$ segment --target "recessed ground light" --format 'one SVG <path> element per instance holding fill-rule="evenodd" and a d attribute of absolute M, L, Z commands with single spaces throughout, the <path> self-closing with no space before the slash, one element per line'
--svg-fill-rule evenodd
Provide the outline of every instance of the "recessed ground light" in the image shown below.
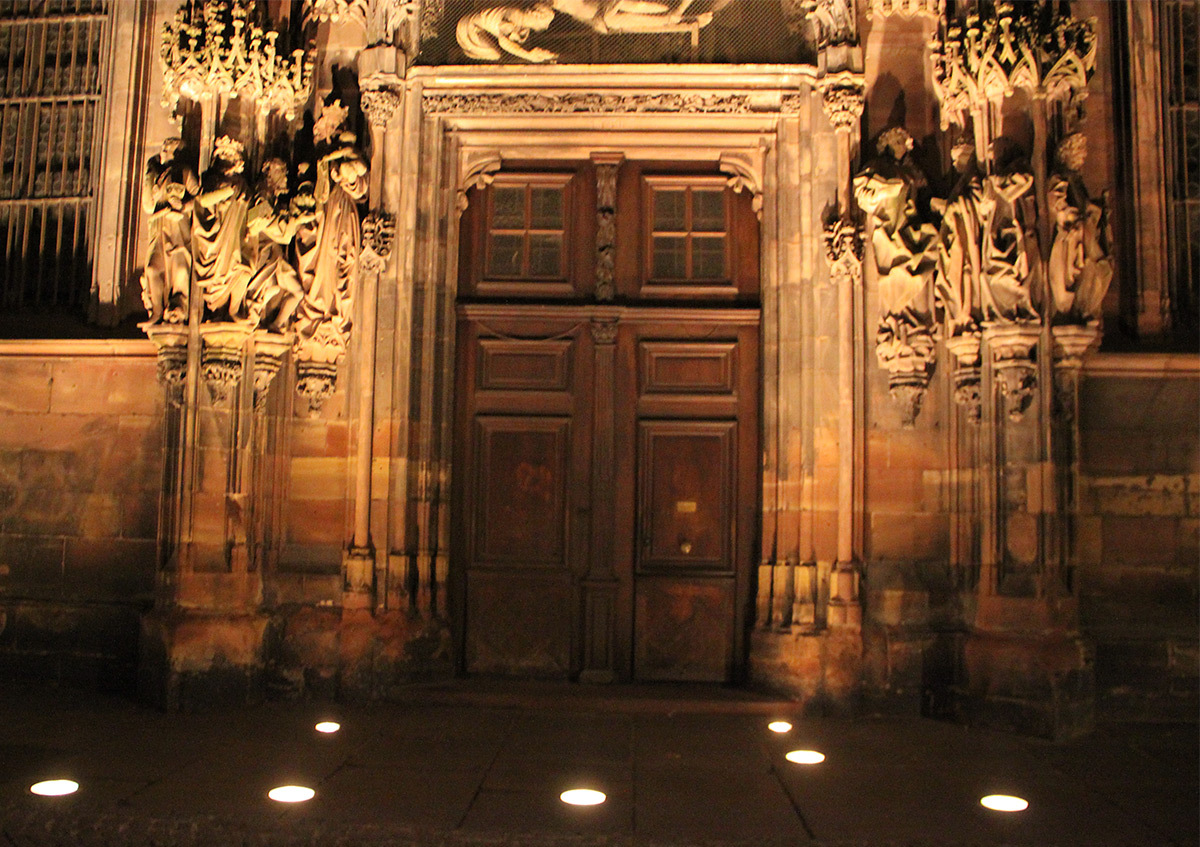
<path fill-rule="evenodd" d="M 323 721 L 318 723 L 314 727 L 316 731 L 327 734 L 337 733 L 341 727 L 340 723 L 332 721 Z"/>
<path fill-rule="evenodd" d="M 43 796 L 57 796 L 68 795 L 76 792 L 79 788 L 79 784 L 73 780 L 63 779 L 56 779 L 43 781 L 36 783 L 30 787 L 31 793 Z"/>
<path fill-rule="evenodd" d="M 768 729 L 776 733 L 786 733 L 792 729 L 792 724 L 786 721 L 775 721 L 768 724 Z"/>
<path fill-rule="evenodd" d="M 294 803 L 303 802 L 312 799 L 315 795 L 315 791 L 309 787 L 293 785 L 285 785 L 271 789 L 268 793 L 269 798 L 275 801 L 285 803 Z"/>
<path fill-rule="evenodd" d="M 560 794 L 560 800 L 565 803 L 572 805 L 584 806 L 597 805 L 605 802 L 607 796 L 602 792 L 584 788 L 578 788 L 565 791 Z"/>
<path fill-rule="evenodd" d="M 787 753 L 785 757 L 788 761 L 799 764 L 817 764 L 823 762 L 825 758 L 824 754 L 813 750 L 795 750 Z"/>
<path fill-rule="evenodd" d="M 1008 795 L 988 795 L 981 798 L 980 802 L 984 807 L 995 811 L 1006 812 L 1016 812 L 1023 811 L 1028 808 L 1028 801 L 1019 797 Z"/>

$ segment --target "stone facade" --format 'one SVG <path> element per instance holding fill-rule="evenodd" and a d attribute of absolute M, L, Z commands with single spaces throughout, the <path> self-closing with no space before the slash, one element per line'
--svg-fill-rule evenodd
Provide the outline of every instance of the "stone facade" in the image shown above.
<path fill-rule="evenodd" d="M 1187 321 L 1164 307 L 1181 289 L 1148 276 L 1156 234 L 1142 224 L 1160 198 L 1122 193 L 1124 104 L 1145 97 L 1149 83 L 1111 70 L 1145 13 L 1118 4 L 969 3 L 736 0 L 623 4 L 565 0 L 530 7 L 458 0 L 319 0 L 281 5 L 252 0 L 160 0 L 114 14 L 146 57 L 113 63 L 110 112 L 133 127 L 108 139 L 96 202 L 126 223 L 96 244 L 94 320 L 113 321 L 141 297 L 141 342 L 0 341 L 4 521 L 0 525 L 0 667 L 21 675 L 112 679 L 171 709 L 220 697 L 311 696 L 382 697 L 411 681 L 471 670 L 472 553 L 482 515 L 469 511 L 480 471 L 459 461 L 476 423 L 460 416 L 487 381 L 462 338 L 561 348 L 575 327 L 514 334 L 486 321 L 591 321 L 588 361 L 562 373 L 592 381 L 596 405 L 582 415 L 590 490 L 564 525 L 588 527 L 569 589 L 565 677 L 593 682 L 642 676 L 662 645 L 637 627 L 653 616 L 655 568 L 620 537 L 642 532 L 658 489 L 631 470 L 630 526 L 605 540 L 627 506 L 598 504 L 623 477 L 621 370 L 630 344 L 620 327 L 647 324 L 668 335 L 718 313 L 754 326 L 751 471 L 735 522 L 729 611 L 704 631 L 729 630 L 722 680 L 781 688 L 816 708 L 853 709 L 864 702 L 1059 738 L 1088 729 L 1097 704 L 1154 716 L 1195 706 L 1199 357 L 1095 350 L 1163 342 Z M 634 288 L 635 206 L 665 180 L 720 194 L 757 264 L 753 290 Z M 476 232 L 487 233 L 499 189 L 523 174 L 569 174 L 580 215 L 559 229 L 588 234 L 579 287 L 527 299 L 517 283 L 473 283 Z M 532 638 L 539 625 L 518 611 L 487 610 L 495 638 Z M 698 579 L 669 603 L 712 603 L 715 583 Z M 696 417 L 692 406 L 647 405 L 646 420 Z M 709 330 L 671 342 L 694 354 Z M 678 515 L 697 514 L 696 498 L 675 496 Z"/>

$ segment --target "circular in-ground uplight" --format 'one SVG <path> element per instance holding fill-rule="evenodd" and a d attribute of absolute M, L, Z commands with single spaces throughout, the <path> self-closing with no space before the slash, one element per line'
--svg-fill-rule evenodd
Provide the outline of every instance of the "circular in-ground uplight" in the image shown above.
<path fill-rule="evenodd" d="M 321 721 L 314 726 L 315 730 L 321 733 L 330 734 L 338 732 L 341 727 L 340 723 L 332 721 Z"/>
<path fill-rule="evenodd" d="M 605 802 L 607 796 L 602 792 L 591 789 L 581 788 L 577 788 L 564 791 L 560 795 L 560 800 L 570 805 L 585 806 L 597 805 Z"/>
<path fill-rule="evenodd" d="M 271 789 L 268 793 L 268 797 L 275 801 L 283 803 L 294 803 L 303 802 L 312 799 L 315 795 L 315 791 L 309 787 L 293 785 L 284 785 Z"/>
<path fill-rule="evenodd" d="M 804 764 L 808 765 L 822 763 L 825 759 L 824 754 L 814 750 L 794 750 L 787 753 L 784 757 L 789 761 L 798 764 Z"/>
<path fill-rule="evenodd" d="M 774 721 L 768 724 L 768 729 L 776 733 L 786 733 L 792 729 L 792 724 L 786 721 L 778 720 L 779 721 Z"/>
<path fill-rule="evenodd" d="M 32 794 L 43 796 L 59 796 L 68 795 L 76 792 L 79 788 L 79 784 L 73 780 L 65 779 L 55 779 L 38 782 L 29 787 Z"/>
<path fill-rule="evenodd" d="M 1007 812 L 1018 812 L 1023 811 L 1028 808 L 1028 801 L 1022 798 L 1014 796 L 997 794 L 982 797 L 980 801 L 981 805 L 994 811 Z"/>

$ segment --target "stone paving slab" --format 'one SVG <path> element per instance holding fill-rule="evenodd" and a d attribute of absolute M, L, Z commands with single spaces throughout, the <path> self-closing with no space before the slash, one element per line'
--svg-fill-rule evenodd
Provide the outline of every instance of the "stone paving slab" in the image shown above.
<path fill-rule="evenodd" d="M 798 717 L 795 704 L 747 695 L 745 710 L 727 689 L 707 701 L 703 692 L 636 690 L 626 702 L 608 692 L 592 700 L 575 690 L 555 702 L 552 688 L 522 699 L 520 686 L 492 686 L 481 702 L 405 702 L 367 705 L 281 703 L 196 714 L 162 714 L 121 699 L 42 689 L 0 688 L 0 845 L 423 845 L 547 845 L 652 847 L 656 845 L 816 845 L 820 847 L 965 847 L 969 845 L 1152 845 L 1195 847 L 1200 841 L 1197 725 L 1103 725 L 1088 739 L 1058 745 L 920 719 L 891 717 L 824 719 Z M 83 787 L 70 798 L 42 798 L 28 793 L 31 782 L 50 777 L 74 777 Z M 609 801 L 594 808 L 568 808 L 557 799 L 560 791 L 580 784 L 605 790 Z M 1029 798 L 1029 811 L 1007 816 L 980 808 L 980 795 L 1000 791 Z M 288 807 L 266 799 L 268 788 L 287 782 L 309 785 L 318 792 L 311 802 Z M 827 760 L 811 767 L 790 763 L 784 755 L 796 747 L 821 750 Z M 329 737 L 313 731 L 314 722 L 329 717 L 343 723 L 342 732 Z M 795 726 L 784 736 L 766 730 L 771 717 L 789 717 Z"/>

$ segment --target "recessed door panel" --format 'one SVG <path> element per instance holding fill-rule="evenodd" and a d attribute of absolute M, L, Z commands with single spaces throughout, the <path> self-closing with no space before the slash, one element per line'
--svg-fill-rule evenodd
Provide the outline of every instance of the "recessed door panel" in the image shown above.
<path fill-rule="evenodd" d="M 466 668 L 468 672 L 529 677 L 567 677 L 571 671 L 572 589 L 567 573 L 554 576 L 514 572 L 510 570 L 473 571 L 469 575 L 467 584 L 469 635 L 466 641 Z"/>
<path fill-rule="evenodd" d="M 636 620 L 634 664 L 636 677 L 642 680 L 725 682 L 729 680 L 733 669 L 734 595 L 732 579 L 702 580 L 656 576 L 638 578 L 635 616 Z"/>
<path fill-rule="evenodd" d="M 565 419 L 552 418 L 479 416 L 476 420 L 476 455 L 478 459 L 476 481 L 476 565 L 503 564 L 509 567 L 565 567 L 567 461 L 570 437 L 570 424 Z"/>
<path fill-rule="evenodd" d="M 668 570 L 701 571 L 732 574 L 731 552 L 735 529 L 731 515 L 733 461 L 736 442 L 736 423 L 721 421 L 642 421 L 639 425 L 639 518 L 641 541 L 637 565 L 639 573 Z"/>

